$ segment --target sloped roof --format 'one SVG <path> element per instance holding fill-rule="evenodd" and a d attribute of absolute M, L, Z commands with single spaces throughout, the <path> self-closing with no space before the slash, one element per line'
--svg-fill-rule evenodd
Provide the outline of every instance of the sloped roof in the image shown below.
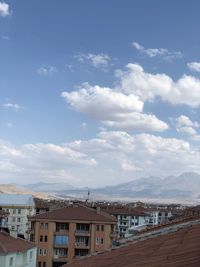
<path fill-rule="evenodd" d="M 0 194 L 0 206 L 34 206 L 34 201 L 32 195 L 26 194 Z"/>
<path fill-rule="evenodd" d="M 63 265 L 62 267 L 102 267 L 102 266 L 106 267 L 110 266 L 115 267 L 156 267 L 160 266 L 171 267 L 195 267 L 200 266 L 200 225 L 194 225 L 183 229 L 176 232 L 160 236 L 135 243 L 130 244 L 130 245 L 95 256 L 86 257 L 86 259 L 76 260 L 72 263 L 67 265 Z"/>
<path fill-rule="evenodd" d="M 18 252 L 22 252 L 37 246 L 35 244 L 27 241 L 23 239 L 11 237 L 9 234 L 3 231 L 0 231 L 0 254 L 6 254 Z"/>
<path fill-rule="evenodd" d="M 68 221 L 72 220 L 81 221 L 89 221 L 106 222 L 115 223 L 116 219 L 112 216 L 104 212 L 97 212 L 96 210 L 80 205 L 77 205 L 73 206 L 68 206 L 44 213 L 30 217 L 30 220 L 34 220 L 38 221 L 42 219 L 53 220 L 61 220 Z"/>

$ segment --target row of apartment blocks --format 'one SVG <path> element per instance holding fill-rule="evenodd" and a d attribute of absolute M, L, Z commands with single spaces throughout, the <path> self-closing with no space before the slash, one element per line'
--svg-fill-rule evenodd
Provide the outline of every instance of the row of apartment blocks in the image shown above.
<path fill-rule="evenodd" d="M 167 209 L 141 207 L 132 207 L 125 205 L 113 205 L 110 203 L 104 204 L 98 203 L 98 205 L 87 203 L 87 206 L 80 203 L 72 203 L 61 201 L 47 201 L 35 199 L 29 195 L 12 195 L 0 194 L 0 207 L 6 216 L 2 217 L 1 226 L 8 228 L 12 236 L 19 236 L 28 239 L 37 246 L 37 267 L 58 267 L 69 262 L 75 257 L 82 256 L 93 253 L 104 251 L 110 248 L 115 239 L 126 235 L 130 229 L 140 226 L 147 225 L 155 225 L 165 223 L 171 216 L 171 212 Z"/>

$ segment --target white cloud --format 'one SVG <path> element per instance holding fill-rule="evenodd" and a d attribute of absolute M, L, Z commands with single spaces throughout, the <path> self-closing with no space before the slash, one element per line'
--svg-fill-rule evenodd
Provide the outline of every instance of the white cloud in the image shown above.
<path fill-rule="evenodd" d="M 170 60 L 176 58 L 180 58 L 182 57 L 182 53 L 179 51 L 172 51 L 174 52 L 167 50 L 169 49 L 159 48 L 147 48 L 147 49 L 143 47 L 143 46 L 136 42 L 134 42 L 133 41 L 132 46 L 140 52 L 150 57 L 151 58 L 158 56 L 160 56 L 167 60 Z"/>
<path fill-rule="evenodd" d="M 185 133 L 191 135 L 196 135 L 197 133 L 196 129 L 194 128 L 199 128 L 200 126 L 200 124 L 198 122 L 194 121 L 194 122 L 190 120 L 190 118 L 184 115 L 183 115 L 179 116 L 179 117 L 175 119 L 176 126 L 176 130 L 179 132 Z"/>
<path fill-rule="evenodd" d="M 88 54 L 79 54 L 75 55 L 75 58 L 77 58 L 79 62 L 83 62 L 82 63 L 86 61 L 89 61 L 93 66 L 97 68 L 108 67 L 111 60 L 111 59 L 108 55 L 103 53 L 99 54 L 94 54 L 90 53 Z"/>
<path fill-rule="evenodd" d="M 197 128 L 200 127 L 200 124 L 199 123 L 195 121 L 196 122 L 191 121 L 190 118 L 184 115 L 179 116 L 176 120 L 177 122 L 177 124 L 178 127 L 186 126 L 193 127 Z"/>
<path fill-rule="evenodd" d="M 45 144 L 41 143 L 35 144 L 25 144 L 17 147 L 7 142 L 0 140 L 0 168 L 1 172 L 0 179 L 12 179 L 16 182 L 21 182 L 26 183 L 31 182 L 32 179 L 40 180 L 44 178 L 48 180 L 49 179 L 53 181 L 52 179 L 68 179 L 68 176 L 71 176 L 74 170 L 82 170 L 95 167 L 97 163 L 95 159 L 90 157 L 85 153 L 76 151 L 66 145 Z M 76 179 L 79 179 L 78 174 Z M 74 180 L 76 175 L 74 174 Z"/>
<path fill-rule="evenodd" d="M 4 2 L 0 2 L 0 16 L 5 17 L 10 15 L 11 13 L 10 9 L 8 4 Z"/>
<path fill-rule="evenodd" d="M 40 75 L 47 76 L 57 72 L 57 68 L 54 66 L 44 66 L 40 67 L 38 70 L 37 68 L 37 73 Z"/>
<path fill-rule="evenodd" d="M 108 88 L 104 88 L 97 86 L 93 86 L 93 87 L 88 84 L 84 84 L 82 89 L 77 91 L 69 92 L 63 92 L 61 95 L 67 102 L 71 107 L 77 111 L 84 113 L 97 120 L 100 120 L 104 125 L 120 129 L 132 130 L 141 131 L 163 131 L 168 129 L 168 125 L 164 122 L 158 119 L 155 115 L 149 114 L 145 114 L 141 113 L 143 109 L 143 102 L 136 96 L 132 94 L 127 95 L 112 89 Z"/>
<path fill-rule="evenodd" d="M 187 67 L 188 66 L 190 70 L 198 72 L 200 72 L 200 62 L 189 62 L 191 63 L 187 63 Z"/>
<path fill-rule="evenodd" d="M 137 113 L 139 112 L 131 112 L 133 113 L 125 114 L 117 114 L 115 118 L 114 117 L 112 121 L 103 121 L 104 125 L 115 128 L 128 131 L 134 130 L 135 131 L 156 131 L 161 132 L 168 129 L 168 125 L 164 122 L 158 119 L 155 115 L 151 114 Z"/>
<path fill-rule="evenodd" d="M 97 138 L 92 139 L 85 141 L 78 141 L 70 143 L 70 147 L 78 151 L 84 152 L 97 159 L 98 165 L 96 180 L 95 182 L 98 183 L 98 177 L 101 177 L 101 183 L 106 183 L 106 177 L 108 177 L 110 173 L 108 175 L 108 169 L 112 168 L 114 172 L 109 178 L 110 183 L 116 183 L 123 182 L 127 179 L 132 179 L 136 177 L 141 177 L 153 175 L 162 177 L 168 175 L 175 175 L 185 171 L 200 171 L 200 151 L 191 146 L 188 142 L 174 138 L 165 138 L 158 136 L 146 134 L 139 134 L 131 135 L 125 132 L 119 131 L 106 132 L 100 132 Z M 102 174 L 103 171 L 104 177 Z"/>
<path fill-rule="evenodd" d="M 166 101 L 174 105 L 181 104 L 187 105 L 195 108 L 200 106 L 200 79 L 196 78 L 192 76 L 184 75 L 179 79 L 175 81 L 169 76 L 165 74 L 152 74 L 144 71 L 144 70 L 139 64 L 135 64 L 129 63 L 124 71 L 120 70 L 116 71 L 116 76 L 120 79 L 119 88 L 123 92 L 127 94 L 133 94 L 138 96 L 141 100 L 146 101 L 153 101 L 156 97 L 160 97 L 164 101 Z"/>
<path fill-rule="evenodd" d="M 158 176 L 175 175 L 185 171 L 200 171 L 200 153 L 198 148 L 192 146 L 187 142 L 179 139 L 171 138 L 165 138 L 148 134 L 137 134 L 131 135 L 122 131 L 105 131 L 99 133 L 96 138 L 85 140 L 78 140 L 73 142 L 60 145 L 50 144 L 25 144 L 18 147 L 4 141 L 0 141 L 0 176 L 1 182 L 5 181 L 25 183 L 32 183 L 33 178 L 35 182 L 42 180 L 47 181 L 65 181 L 77 186 L 102 186 L 106 184 L 115 184 L 139 177 L 154 175 Z"/>
<path fill-rule="evenodd" d="M 197 132 L 194 128 L 190 127 L 181 127 L 176 129 L 178 130 L 176 131 L 184 133 L 191 135 L 195 135 Z"/>
<path fill-rule="evenodd" d="M 18 110 L 23 108 L 19 105 L 15 103 L 16 104 L 10 103 L 6 103 L 1 106 L 8 109 L 12 109 L 17 111 Z"/>

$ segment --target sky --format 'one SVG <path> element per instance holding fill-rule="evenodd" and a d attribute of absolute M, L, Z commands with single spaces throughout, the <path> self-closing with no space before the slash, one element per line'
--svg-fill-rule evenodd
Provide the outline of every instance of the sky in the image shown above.
<path fill-rule="evenodd" d="M 0 183 L 8 183 L 27 184 L 41 182 L 64 182 L 79 187 L 85 186 L 96 187 L 118 184 L 142 177 L 178 175 L 190 171 L 200 172 L 200 37 L 200 4 L 198 0 L 153 1 L 141 0 L 100 0 L 70 0 L 66 1 L 36 0 L 4 1 L 0 0 Z"/>

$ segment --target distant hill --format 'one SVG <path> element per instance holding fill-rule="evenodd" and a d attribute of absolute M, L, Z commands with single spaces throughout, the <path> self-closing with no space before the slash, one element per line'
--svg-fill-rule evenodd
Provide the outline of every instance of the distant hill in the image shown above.
<path fill-rule="evenodd" d="M 132 201 L 139 200 L 144 201 L 165 202 L 200 203 L 200 175 L 196 173 L 192 172 L 187 172 L 177 176 L 167 176 L 166 178 L 162 179 L 158 177 L 154 177 L 142 178 L 112 186 L 107 186 L 100 188 L 91 189 L 90 199 L 98 200 L 123 200 Z M 86 199 L 88 190 L 87 188 L 76 188 L 72 186 L 67 183 L 44 183 L 42 182 L 40 183 L 25 185 L 24 188 L 14 187 L 11 185 L 0 185 L 0 191 L 7 192 L 11 192 L 16 193 L 16 190 L 23 193 L 25 192 L 30 193 L 31 191 L 34 195 L 39 194 L 45 194 L 41 192 L 46 192 L 46 195 L 65 198 L 75 198 Z"/>
<path fill-rule="evenodd" d="M 200 175 L 196 173 L 191 172 L 187 172 L 177 176 L 167 176 L 166 178 L 162 179 L 158 177 L 154 177 L 142 178 L 112 186 L 107 186 L 100 188 L 91 189 L 91 198 L 96 199 L 129 200 L 161 201 L 168 202 L 200 202 Z M 87 198 L 87 189 L 85 188 L 79 189 L 75 188 L 70 185 L 61 183 L 54 183 L 50 184 L 42 183 L 32 185 L 28 185 L 27 187 L 34 191 L 55 192 L 58 196 L 62 197 Z"/>
<path fill-rule="evenodd" d="M 72 186 L 67 183 L 48 183 L 40 182 L 40 183 L 24 185 L 26 188 L 32 191 L 39 192 L 54 192 L 66 190 L 72 190 L 76 189 L 76 188 Z"/>

